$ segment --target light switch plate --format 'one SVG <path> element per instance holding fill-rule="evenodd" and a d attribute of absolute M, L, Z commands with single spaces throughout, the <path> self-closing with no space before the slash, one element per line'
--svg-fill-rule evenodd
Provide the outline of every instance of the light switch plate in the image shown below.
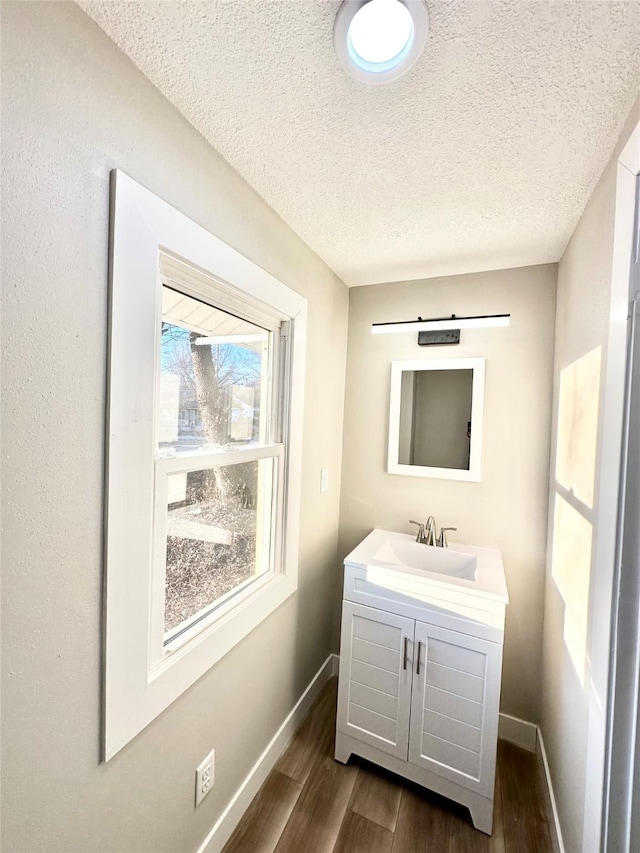
<path fill-rule="evenodd" d="M 328 469 L 321 469 L 321 480 L 320 489 L 321 493 L 327 492 L 329 487 L 329 473 Z"/>

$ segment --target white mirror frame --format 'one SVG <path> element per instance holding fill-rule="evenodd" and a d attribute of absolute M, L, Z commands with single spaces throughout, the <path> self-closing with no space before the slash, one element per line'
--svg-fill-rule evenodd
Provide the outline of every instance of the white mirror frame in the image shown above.
<path fill-rule="evenodd" d="M 421 477 L 480 482 L 481 478 L 481 464 L 483 429 L 485 371 L 486 360 L 482 358 L 460 358 L 458 359 L 423 359 L 391 362 L 391 375 L 388 452 L 387 473 Z M 471 421 L 472 422 L 469 469 L 456 469 L 403 464 L 399 462 L 400 421 L 402 372 L 407 371 L 444 370 L 469 370 L 473 370 Z"/>

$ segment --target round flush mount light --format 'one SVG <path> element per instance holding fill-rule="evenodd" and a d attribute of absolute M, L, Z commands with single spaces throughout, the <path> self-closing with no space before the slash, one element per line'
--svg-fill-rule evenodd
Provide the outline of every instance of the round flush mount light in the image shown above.
<path fill-rule="evenodd" d="M 383 83 L 399 77 L 411 68 L 423 51 L 428 36 L 428 13 L 424 0 L 344 0 L 337 14 L 334 27 L 334 48 L 343 67 L 355 78 L 366 83 Z"/>

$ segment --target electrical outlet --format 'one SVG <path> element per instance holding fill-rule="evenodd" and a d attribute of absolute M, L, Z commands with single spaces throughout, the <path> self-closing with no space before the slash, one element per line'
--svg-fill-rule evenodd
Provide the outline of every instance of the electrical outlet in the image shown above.
<path fill-rule="evenodd" d="M 203 799 L 209 792 L 213 786 L 214 780 L 215 752 L 214 748 L 196 769 L 196 790 L 195 805 L 198 806 Z"/>
<path fill-rule="evenodd" d="M 329 473 L 328 469 L 321 469 L 321 480 L 320 489 L 321 493 L 327 492 L 329 487 Z"/>

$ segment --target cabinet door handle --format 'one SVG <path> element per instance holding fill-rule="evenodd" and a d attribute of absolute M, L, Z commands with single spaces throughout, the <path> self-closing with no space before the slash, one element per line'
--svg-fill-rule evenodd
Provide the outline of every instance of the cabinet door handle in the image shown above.
<path fill-rule="evenodd" d="M 408 637 L 405 636 L 404 639 L 403 665 L 403 670 L 407 670 L 408 652 Z"/>
<path fill-rule="evenodd" d="M 419 675 L 420 673 L 420 659 L 422 642 L 420 641 L 417 646 L 417 659 L 416 674 Z"/>

